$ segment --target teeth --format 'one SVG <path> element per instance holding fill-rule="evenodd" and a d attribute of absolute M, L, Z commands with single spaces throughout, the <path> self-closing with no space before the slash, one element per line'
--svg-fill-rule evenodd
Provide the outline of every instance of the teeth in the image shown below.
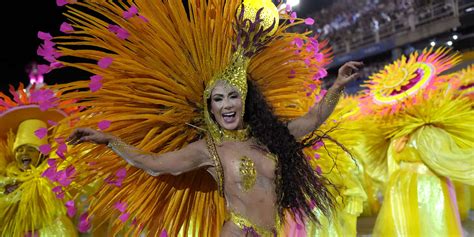
<path fill-rule="evenodd" d="M 234 116 L 235 114 L 235 112 L 230 112 L 232 113 L 223 113 L 223 116 Z"/>

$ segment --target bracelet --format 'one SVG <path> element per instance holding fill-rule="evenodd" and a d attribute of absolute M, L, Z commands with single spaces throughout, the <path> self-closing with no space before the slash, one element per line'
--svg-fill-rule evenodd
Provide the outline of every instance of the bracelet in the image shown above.
<path fill-rule="evenodd" d="M 328 90 L 330 92 L 325 95 L 323 100 L 328 103 L 331 104 L 337 104 L 337 103 L 344 88 L 342 86 L 337 92 L 333 92 Z"/>
<path fill-rule="evenodd" d="M 107 147 L 108 147 L 120 155 L 124 152 L 126 144 L 122 141 L 118 139 L 112 139 L 112 140 L 108 142 Z"/>
<path fill-rule="evenodd" d="M 130 159 L 127 154 L 128 154 L 127 151 L 126 146 L 128 145 L 122 141 L 118 139 L 112 139 L 112 140 L 108 142 L 107 147 L 108 147 L 113 151 L 120 157 L 126 161 L 133 166 L 136 166 L 136 162 L 133 161 L 133 159 Z"/>
<path fill-rule="evenodd" d="M 119 141 L 115 139 L 110 140 L 107 144 L 107 148 L 108 147 L 112 149 L 116 146 L 120 145 L 119 144 Z"/>

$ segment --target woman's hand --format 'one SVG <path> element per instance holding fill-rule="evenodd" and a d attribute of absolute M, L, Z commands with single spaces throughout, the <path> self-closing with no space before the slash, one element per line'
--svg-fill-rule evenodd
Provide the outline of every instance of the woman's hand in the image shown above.
<path fill-rule="evenodd" d="M 338 73 L 337 79 L 335 81 L 333 85 L 333 87 L 339 88 L 343 88 L 346 84 L 355 79 L 359 77 L 360 73 L 356 72 L 359 71 L 363 64 L 362 62 L 352 61 L 348 62 L 347 62 L 339 68 Z"/>
<path fill-rule="evenodd" d="M 67 142 L 72 145 L 76 145 L 83 142 L 92 142 L 98 144 L 107 144 L 116 137 L 113 136 L 105 133 L 89 128 L 76 128 L 66 140 L 66 142 Z"/>

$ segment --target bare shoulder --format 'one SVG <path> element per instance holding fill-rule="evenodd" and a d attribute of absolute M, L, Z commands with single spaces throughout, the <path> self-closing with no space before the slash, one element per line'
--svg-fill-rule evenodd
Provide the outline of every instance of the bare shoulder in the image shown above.
<path fill-rule="evenodd" d="M 195 157 L 198 157 L 202 162 L 207 163 L 211 163 L 211 158 L 208 151 L 207 146 L 205 139 L 201 139 L 187 145 L 187 146 L 182 149 L 184 149 L 188 152 Z"/>
<path fill-rule="evenodd" d="M 196 141 L 188 144 L 186 147 L 192 149 L 196 151 L 205 152 L 207 151 L 207 147 L 205 139 L 200 139 Z"/>

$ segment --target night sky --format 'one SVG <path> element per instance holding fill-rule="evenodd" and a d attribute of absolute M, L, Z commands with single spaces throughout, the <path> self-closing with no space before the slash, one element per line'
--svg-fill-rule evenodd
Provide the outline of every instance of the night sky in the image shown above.
<path fill-rule="evenodd" d="M 10 83 L 17 88 L 19 82 L 23 82 L 25 86 L 29 84 L 27 75 L 25 71 L 26 66 L 34 60 L 40 63 L 45 63 L 42 58 L 36 55 L 37 47 L 43 42 L 37 38 L 37 32 L 39 31 L 55 33 L 59 33 L 59 26 L 62 21 L 62 17 L 60 9 L 56 5 L 55 0 L 39 1 L 6 1 L 3 6 L 2 21 L 2 37 L 3 51 L 1 54 L 1 67 L 2 77 L 1 88 L 4 93 Z M 10 11 L 14 17 L 7 17 L 7 11 Z M 45 78 L 49 78 L 46 74 Z"/>
<path fill-rule="evenodd" d="M 13 1 L 6 1 L 3 5 L 2 22 L 2 39 L 3 51 L 0 55 L 1 59 L 1 71 L 3 74 L 1 78 L 1 91 L 5 93 L 7 92 L 9 84 L 12 84 L 16 89 L 21 81 L 28 86 L 28 78 L 26 70 L 27 65 L 33 61 L 41 63 L 47 63 L 41 57 L 36 55 L 36 51 L 42 41 L 37 38 L 38 31 L 48 32 L 54 35 L 60 34 L 59 30 L 59 26 L 65 19 L 62 15 L 63 7 L 58 7 L 55 0 L 44 0 L 22 1 L 17 0 Z M 45 83 L 50 84 L 62 83 L 73 80 L 78 76 L 80 76 L 80 72 L 74 71 L 61 70 L 60 72 L 54 72 L 45 75 Z M 331 0 L 300 0 L 300 5 L 294 8 L 297 12 L 299 17 L 304 17 L 305 15 L 318 9 L 324 4 L 328 4 Z"/>

